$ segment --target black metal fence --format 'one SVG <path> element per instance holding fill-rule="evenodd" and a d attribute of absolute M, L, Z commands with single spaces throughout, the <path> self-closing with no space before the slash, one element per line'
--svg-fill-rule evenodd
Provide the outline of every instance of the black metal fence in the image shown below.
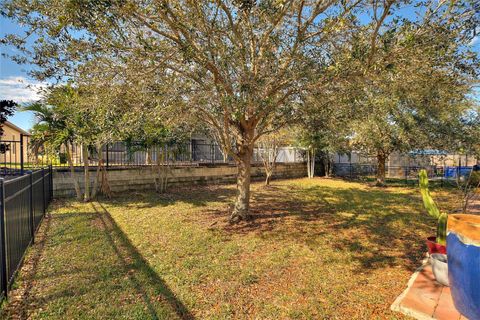
<path fill-rule="evenodd" d="M 121 142 L 117 142 L 106 144 L 102 149 L 101 157 L 105 162 L 105 166 L 141 166 L 167 162 L 179 164 L 206 163 L 227 163 L 233 161 L 232 158 L 223 154 L 220 146 L 214 143 L 197 143 L 190 141 L 190 142 L 164 146 L 153 146 L 149 147 Z M 89 150 L 91 155 L 89 159 L 91 164 L 95 165 L 100 157 L 97 150 Z M 83 164 L 82 155 L 78 152 L 72 152 L 74 164 Z M 63 161 L 63 165 L 67 164 Z"/>
<path fill-rule="evenodd" d="M 24 162 L 24 168 L 48 165 L 52 165 L 55 167 L 65 167 L 69 166 L 68 154 L 69 152 L 73 166 L 83 166 L 87 157 L 90 166 L 97 166 L 101 158 L 105 167 L 121 167 L 144 166 L 168 163 L 179 165 L 195 165 L 204 163 L 208 164 L 225 163 L 233 162 L 232 158 L 223 154 L 220 146 L 214 143 L 194 143 L 190 142 L 186 143 L 164 146 L 155 146 L 147 147 L 140 145 L 130 144 L 123 142 L 116 142 L 103 145 L 100 155 L 96 148 L 92 147 L 88 147 L 88 156 L 84 156 L 86 152 L 78 145 L 69 146 L 68 153 L 63 145 L 60 150 L 54 154 L 49 154 L 43 151 L 37 154 L 29 153 L 28 160 Z M 16 171 L 19 173 L 21 165 L 16 165 L 7 159 L 3 166 L 3 172 L 11 174 Z"/>
<path fill-rule="evenodd" d="M 374 177 L 377 173 L 377 168 L 376 164 L 355 164 L 333 163 L 333 173 L 334 175 L 351 179 L 359 179 L 363 178 Z M 405 179 L 414 178 L 418 176 L 418 172 L 422 168 L 418 166 L 386 166 L 385 170 L 386 172 L 386 176 L 392 178 L 401 178 Z M 436 171 L 434 174 L 430 168 L 429 171 L 429 175 L 436 174 Z"/>
<path fill-rule="evenodd" d="M 385 170 L 387 178 L 395 180 L 398 182 L 403 182 L 406 184 L 418 182 L 418 176 L 420 169 L 426 169 L 430 180 L 440 182 L 441 185 L 454 185 L 457 179 L 462 177 L 467 178 L 473 167 L 461 166 L 441 166 L 431 165 L 429 166 L 386 166 Z M 344 178 L 366 180 L 375 178 L 377 172 L 377 168 L 376 164 L 333 163 L 333 175 Z"/>
<path fill-rule="evenodd" d="M 0 175 L 3 176 L 19 175 L 23 174 L 22 169 L 26 164 L 26 157 L 28 153 L 25 139 L 24 139 L 22 135 L 20 141 L 8 140 L 0 140 Z"/>
<path fill-rule="evenodd" d="M 116 142 L 103 145 L 100 153 L 94 146 L 83 151 L 80 145 L 70 145 L 67 150 L 65 144 L 58 151 L 52 152 L 41 147 L 34 150 L 28 141 L 28 137 L 21 135 L 20 141 L 0 141 L 0 176 L 22 175 L 27 170 L 46 166 L 63 167 L 69 166 L 69 157 L 74 166 L 83 166 L 86 159 L 93 166 L 97 166 L 101 159 L 106 167 L 121 167 L 144 166 L 168 163 L 178 165 L 221 164 L 233 163 L 233 158 L 224 154 L 220 146 L 215 143 L 207 143 L 196 140 L 164 146 L 157 145 L 148 147 L 139 143 Z M 280 148 L 277 162 L 304 162 L 304 150 L 293 148 Z M 257 163 L 262 161 L 260 154 L 262 149 L 254 148 L 252 162 Z"/>
<path fill-rule="evenodd" d="M 0 298 L 5 298 L 23 261 L 23 258 L 28 247 L 34 241 L 35 233 L 39 226 L 45 214 L 47 208 L 53 197 L 53 176 L 52 167 L 48 167 L 33 171 L 27 172 L 23 176 L 15 177 L 9 177 L 8 179 L 0 178 L 0 294 Z"/>

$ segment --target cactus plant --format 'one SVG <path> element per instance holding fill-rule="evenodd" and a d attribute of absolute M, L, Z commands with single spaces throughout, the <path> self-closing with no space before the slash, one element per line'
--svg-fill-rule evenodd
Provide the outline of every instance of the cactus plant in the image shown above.
<path fill-rule="evenodd" d="M 419 184 L 422 197 L 424 205 L 429 215 L 437 219 L 437 229 L 436 242 L 442 245 L 446 245 L 446 237 L 447 217 L 448 219 L 447 213 L 441 213 L 430 194 L 428 186 L 428 176 L 426 170 L 422 169 L 419 173 Z"/>

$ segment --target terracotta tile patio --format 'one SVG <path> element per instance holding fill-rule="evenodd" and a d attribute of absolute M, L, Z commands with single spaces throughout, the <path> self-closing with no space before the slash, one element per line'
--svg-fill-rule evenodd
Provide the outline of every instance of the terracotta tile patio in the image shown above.
<path fill-rule="evenodd" d="M 391 307 L 392 310 L 397 311 L 417 319 L 460 320 L 469 320 L 457 311 L 453 303 L 451 295 L 450 288 L 442 285 L 435 281 L 430 264 L 425 260 L 422 266 L 412 275 L 407 288 L 395 301 Z"/>

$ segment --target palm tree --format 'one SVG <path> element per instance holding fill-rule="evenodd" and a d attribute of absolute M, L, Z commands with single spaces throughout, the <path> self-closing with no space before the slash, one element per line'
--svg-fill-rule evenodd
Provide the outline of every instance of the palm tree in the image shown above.
<path fill-rule="evenodd" d="M 49 149 L 57 151 L 61 150 L 62 146 L 65 147 L 67 159 L 70 169 L 71 176 L 75 189 L 78 201 L 82 199 L 82 193 L 78 181 L 75 176 L 75 169 L 73 163 L 71 151 L 74 141 L 74 134 L 67 124 L 66 117 L 69 116 L 62 111 L 61 107 L 49 104 L 45 101 L 41 101 L 29 105 L 22 108 L 23 111 L 28 111 L 33 112 L 37 120 L 36 124 L 32 127 L 32 134 L 30 142 L 30 147 L 34 154 L 38 155 L 40 150 L 45 151 Z"/>

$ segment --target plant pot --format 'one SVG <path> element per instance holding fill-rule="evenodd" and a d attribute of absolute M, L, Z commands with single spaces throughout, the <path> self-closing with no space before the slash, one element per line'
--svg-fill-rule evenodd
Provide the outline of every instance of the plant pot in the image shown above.
<path fill-rule="evenodd" d="M 467 214 L 455 214 L 449 216 L 447 230 L 448 260 L 449 276 L 449 282 L 454 303 L 457 310 L 469 319 L 480 319 L 480 291 L 479 287 L 480 283 L 480 216 Z"/>
<path fill-rule="evenodd" d="M 445 254 L 444 254 L 435 253 L 430 256 L 430 261 L 432 268 L 433 273 L 435 277 L 436 281 L 445 286 L 449 286 L 448 273 L 447 255 Z"/>
<path fill-rule="evenodd" d="M 426 244 L 428 248 L 428 253 L 431 254 L 437 253 L 442 254 L 447 254 L 447 250 L 445 245 L 438 244 L 436 241 L 436 237 L 434 236 L 430 236 L 432 237 L 428 237 L 426 241 Z"/>

